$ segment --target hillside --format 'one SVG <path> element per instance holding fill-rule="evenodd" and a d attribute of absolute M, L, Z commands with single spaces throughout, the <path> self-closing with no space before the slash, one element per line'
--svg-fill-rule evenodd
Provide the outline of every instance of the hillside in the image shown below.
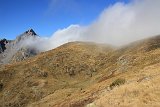
<path fill-rule="evenodd" d="M 103 44 L 99 44 L 83 42 L 73 42 L 65 44 L 48 52 L 44 52 L 34 57 L 32 57 L 23 61 L 10 64 L 4 65 L 0 67 L 0 77 L 1 81 L 0 86 L 0 106 L 5 107 L 85 107 L 83 106 L 92 107 L 97 107 L 130 106 L 149 106 L 147 107 L 155 106 L 159 107 L 160 103 L 160 94 L 159 72 L 160 68 L 159 64 L 160 60 L 160 35 L 155 37 L 135 42 L 124 47 L 116 49 L 111 46 L 107 46 Z"/>

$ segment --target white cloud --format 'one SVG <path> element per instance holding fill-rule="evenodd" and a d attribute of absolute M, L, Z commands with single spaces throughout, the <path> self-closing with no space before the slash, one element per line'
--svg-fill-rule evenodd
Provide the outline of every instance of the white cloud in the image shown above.
<path fill-rule="evenodd" d="M 40 41 L 42 45 L 42 49 L 47 50 L 49 50 L 68 42 L 75 41 L 91 41 L 95 42 L 102 43 L 110 44 L 118 46 L 124 45 L 137 40 L 160 34 L 160 0 L 135 0 L 132 2 L 127 4 L 121 3 L 120 2 L 106 8 L 100 15 L 98 19 L 94 21 L 91 25 L 86 26 L 72 25 L 66 28 L 59 30 L 52 35 L 51 37 Z"/>
<path fill-rule="evenodd" d="M 55 46 L 57 42 L 57 44 L 60 45 L 67 42 L 72 41 L 84 40 L 85 41 L 91 41 L 103 43 L 108 43 L 114 45 L 122 45 L 141 39 L 159 34 L 160 34 L 160 0 L 137 0 L 127 4 L 121 3 L 117 3 L 104 10 L 96 21 L 94 21 L 91 25 L 85 26 L 72 25 L 65 29 L 57 31 L 57 32 L 53 34 L 52 41 L 55 42 L 56 40 Z"/>

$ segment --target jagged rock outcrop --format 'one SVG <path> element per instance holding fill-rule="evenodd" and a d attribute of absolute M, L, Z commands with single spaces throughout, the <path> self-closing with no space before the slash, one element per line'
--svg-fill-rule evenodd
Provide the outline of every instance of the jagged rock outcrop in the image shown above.
<path fill-rule="evenodd" d="M 39 53 L 39 51 L 31 47 L 28 47 L 25 43 L 26 40 L 32 39 L 36 39 L 38 36 L 34 31 L 33 29 L 30 29 L 28 30 L 21 34 L 22 35 L 17 36 L 15 40 L 11 40 L 10 42 L 10 40 L 2 39 L 0 42 L 0 64 L 6 64 L 11 62 L 20 61 L 28 58 L 29 57 L 33 56 Z"/>
<path fill-rule="evenodd" d="M 20 43 L 19 42 L 27 39 L 28 38 L 36 38 L 38 35 L 32 30 L 34 29 L 30 29 L 26 31 L 22 34 L 16 37 L 15 41 L 14 39 L 14 44 Z"/>
<path fill-rule="evenodd" d="M 0 40 L 0 53 L 4 52 L 5 49 L 6 51 L 6 44 L 9 42 L 5 39 L 1 39 L 3 40 Z"/>
<path fill-rule="evenodd" d="M 22 48 L 20 49 L 15 53 L 11 59 L 11 62 L 16 62 L 21 61 L 33 56 L 37 55 L 39 52 L 38 50 L 30 48 Z"/>

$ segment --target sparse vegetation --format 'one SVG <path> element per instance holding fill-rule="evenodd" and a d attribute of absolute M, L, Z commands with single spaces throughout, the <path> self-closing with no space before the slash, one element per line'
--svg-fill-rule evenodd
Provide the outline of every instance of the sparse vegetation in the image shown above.
<path fill-rule="evenodd" d="M 113 87 L 121 85 L 125 83 L 125 79 L 123 78 L 119 78 L 117 79 L 110 84 L 110 88 L 113 89 Z"/>
<path fill-rule="evenodd" d="M 6 90 L 0 92 L 0 106 L 4 106 L 1 104 L 5 101 L 6 105 L 10 104 L 15 105 L 19 104 L 22 107 L 24 107 L 29 104 L 30 107 L 40 106 L 41 107 L 46 107 L 46 102 L 52 106 L 61 106 L 65 107 L 68 106 L 73 105 L 73 107 L 83 105 L 81 106 L 85 106 L 86 104 L 94 102 L 99 96 L 102 92 L 109 94 L 122 88 L 122 92 L 124 99 L 127 96 L 135 96 L 126 91 L 125 93 L 123 88 L 128 85 L 128 83 L 122 87 L 120 87 L 116 90 L 112 90 L 110 89 L 123 84 L 130 78 L 134 78 L 135 81 L 137 76 L 142 72 L 141 70 L 147 66 L 151 66 L 154 64 L 158 64 L 160 60 L 160 54 L 158 48 L 152 51 L 148 52 L 144 52 L 144 44 L 134 47 L 130 47 L 123 49 L 125 50 L 119 49 L 115 50 L 111 48 L 101 48 L 97 45 L 93 45 L 81 42 L 73 42 L 61 46 L 55 49 L 41 54 L 23 61 L 14 64 L 10 64 L 0 67 L 0 77 L 3 83 L 0 88 L 4 90 L 4 83 Z M 116 96 L 117 100 L 115 101 L 120 101 L 117 96 L 112 95 L 113 101 L 107 100 L 110 103 L 114 102 Z M 20 97 L 17 95 L 21 92 L 24 94 Z M 137 84 L 141 84 L 146 81 L 142 81 Z M 159 64 L 157 67 L 158 71 L 160 69 Z M 126 77 L 124 78 L 120 78 L 118 77 Z M 123 72 L 125 70 L 128 72 Z M 20 99 L 14 100 L 16 98 Z M 108 88 L 106 91 L 106 87 Z"/>
<path fill-rule="evenodd" d="M 48 77 L 48 73 L 44 71 L 40 71 L 39 74 L 40 77 Z"/>
<path fill-rule="evenodd" d="M 155 50 L 156 49 L 160 48 L 160 44 L 153 44 L 155 45 L 151 45 L 148 49 L 147 51 Z"/>
<path fill-rule="evenodd" d="M 0 83 L 0 91 L 2 91 L 3 87 L 3 83 Z"/>

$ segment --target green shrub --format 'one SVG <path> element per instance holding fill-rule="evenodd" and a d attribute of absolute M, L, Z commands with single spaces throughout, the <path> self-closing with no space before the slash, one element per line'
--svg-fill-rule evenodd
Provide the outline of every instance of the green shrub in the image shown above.
<path fill-rule="evenodd" d="M 110 84 L 110 88 L 112 89 L 113 87 L 121 85 L 125 83 L 125 79 L 121 78 L 119 78 L 117 79 Z"/>

